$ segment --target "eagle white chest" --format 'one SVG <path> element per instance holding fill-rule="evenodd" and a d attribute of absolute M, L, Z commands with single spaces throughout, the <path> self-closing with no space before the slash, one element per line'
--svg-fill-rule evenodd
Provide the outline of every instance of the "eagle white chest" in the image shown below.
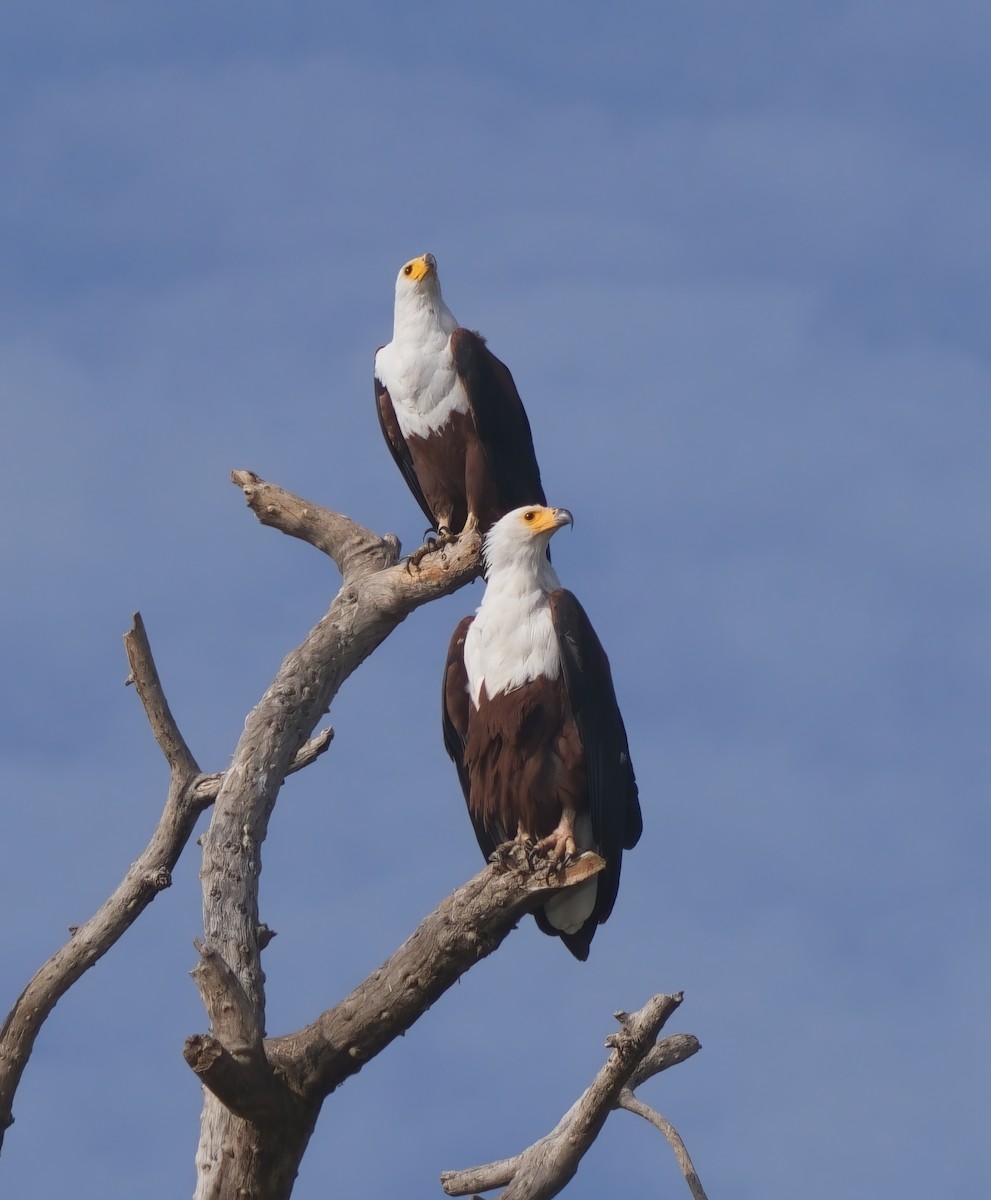
<path fill-rule="evenodd" d="M 560 651 L 547 594 L 543 589 L 520 590 L 512 579 L 510 585 L 494 589 L 491 581 L 465 639 L 464 658 L 469 693 L 476 710 L 479 706 L 482 684 L 490 697 L 511 691 L 541 676 L 555 680 L 561 671 Z"/>
<path fill-rule="evenodd" d="M 457 373 L 450 348 L 450 336 L 458 324 L 448 309 L 420 305 L 405 312 L 397 308 L 394 335 L 391 342 L 379 350 L 375 362 L 375 374 L 388 390 L 403 437 L 427 437 L 444 426 L 454 412 L 468 412 L 468 397 Z"/>

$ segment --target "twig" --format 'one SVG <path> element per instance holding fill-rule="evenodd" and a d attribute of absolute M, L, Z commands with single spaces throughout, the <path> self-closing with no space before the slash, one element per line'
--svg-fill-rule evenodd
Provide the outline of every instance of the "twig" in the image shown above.
<path fill-rule="evenodd" d="M 288 768 L 286 774 L 293 774 L 310 765 L 330 747 L 334 737 L 334 729 L 327 727 L 304 744 L 297 753 Z M 197 797 L 207 805 L 214 802 L 224 778 L 224 772 L 218 772 L 200 776 L 195 785 Z"/>
<path fill-rule="evenodd" d="M 706 1194 L 682 1139 L 672 1124 L 659 1113 L 635 1097 L 630 1089 L 626 1088 L 621 1093 L 616 1106 L 640 1116 L 651 1123 L 662 1132 L 673 1149 L 680 1168 L 695 1200 L 707 1200 Z"/>
<path fill-rule="evenodd" d="M 132 628 L 124 636 L 124 644 L 131 670 L 124 686 L 134 685 L 143 706 L 152 731 L 173 773 L 188 777 L 199 773 L 199 768 L 176 723 L 163 691 L 140 612 L 134 612 L 132 620 Z"/>

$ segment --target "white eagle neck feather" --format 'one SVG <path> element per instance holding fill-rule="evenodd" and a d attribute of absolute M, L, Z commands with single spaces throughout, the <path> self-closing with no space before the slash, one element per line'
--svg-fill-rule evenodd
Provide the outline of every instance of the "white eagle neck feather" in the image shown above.
<path fill-rule="evenodd" d="M 468 412 L 468 399 L 457 373 L 450 350 L 450 337 L 459 324 L 444 302 L 435 272 L 418 285 L 412 285 L 400 275 L 396 287 L 393 340 L 377 352 L 374 372 L 389 392 L 403 437 L 427 437 L 444 426 L 454 412 Z"/>
<path fill-rule="evenodd" d="M 476 709 L 479 705 L 483 683 L 489 698 L 513 690 L 538 677 L 557 678 L 561 668 L 560 652 L 549 603 L 549 594 L 560 587 L 560 582 L 546 555 L 547 538 L 531 538 L 522 546 L 507 535 L 504 518 L 493 527 L 486 541 L 487 583 L 483 598 L 465 638 L 464 655 L 469 694 Z"/>

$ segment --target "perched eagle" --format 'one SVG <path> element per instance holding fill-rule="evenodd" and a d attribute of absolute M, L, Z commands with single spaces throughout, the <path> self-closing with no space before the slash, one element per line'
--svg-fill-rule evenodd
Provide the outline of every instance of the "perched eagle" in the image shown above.
<path fill-rule="evenodd" d="M 486 857 L 509 838 L 536 843 L 536 851 L 556 862 L 592 848 L 607 862 L 603 872 L 561 892 L 534 914 L 542 931 L 560 937 L 575 956 L 585 961 L 597 925 L 609 917 L 617 895 L 623 851 L 635 847 L 642 830 L 638 791 L 622 717 L 616 700 L 608 660 L 584 610 L 571 592 L 563 589 L 546 553 L 551 535 L 573 520 L 568 510 L 534 505 L 518 508 L 495 522 L 484 542 L 487 586 L 476 614 L 462 620 L 452 636 L 443 683 L 442 708 L 445 745 L 456 766 L 479 844 Z"/>
<path fill-rule="evenodd" d="M 485 531 L 503 514 L 523 504 L 545 504 L 528 418 L 509 369 L 489 351 L 482 336 L 461 327 L 444 302 L 434 256 L 428 253 L 403 265 L 397 277 L 393 340 L 379 349 L 375 359 L 375 391 L 380 424 L 395 461 L 431 526 L 446 540 L 474 525 Z"/>

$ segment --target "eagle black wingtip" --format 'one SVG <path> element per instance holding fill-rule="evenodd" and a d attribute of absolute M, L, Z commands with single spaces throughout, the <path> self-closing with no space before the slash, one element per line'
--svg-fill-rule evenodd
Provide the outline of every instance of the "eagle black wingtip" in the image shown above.
<path fill-rule="evenodd" d="M 561 940 L 573 956 L 580 961 L 585 962 L 589 956 L 592 933 L 586 934 L 582 930 L 575 934 L 558 933 Z"/>

